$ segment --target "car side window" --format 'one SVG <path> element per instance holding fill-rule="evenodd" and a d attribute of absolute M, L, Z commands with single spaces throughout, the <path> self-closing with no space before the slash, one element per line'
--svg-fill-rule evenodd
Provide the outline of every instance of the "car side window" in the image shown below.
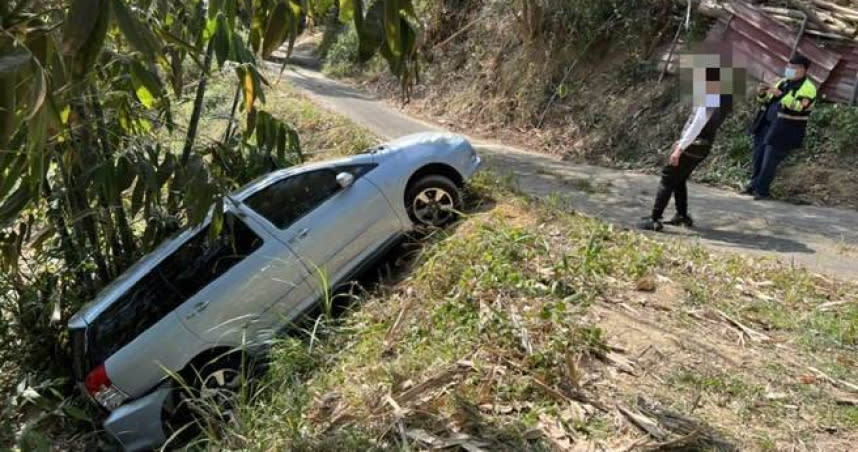
<path fill-rule="evenodd" d="M 336 180 L 336 174 L 331 170 L 326 169 L 307 172 L 291 176 L 272 184 L 247 198 L 244 203 L 280 229 L 286 229 L 297 220 L 317 207 L 341 189 Z"/>
<path fill-rule="evenodd" d="M 91 329 L 92 362 L 101 362 L 218 278 L 262 246 L 263 240 L 245 224 L 233 214 L 227 213 L 224 219 L 224 227 L 215 239 L 209 237 L 210 226 L 205 227 L 188 239 L 177 249 L 139 279 L 93 322 Z"/>

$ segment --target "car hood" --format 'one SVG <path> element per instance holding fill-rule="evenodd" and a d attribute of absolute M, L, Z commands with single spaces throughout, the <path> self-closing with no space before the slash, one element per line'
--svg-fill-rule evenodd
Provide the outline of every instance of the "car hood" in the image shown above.
<path fill-rule="evenodd" d="M 425 149 L 450 148 L 456 147 L 467 141 L 465 137 L 457 134 L 438 132 L 425 132 L 406 136 L 396 139 L 370 151 L 370 154 L 377 156 L 382 159 L 386 156 L 393 154 L 404 152 L 418 152 Z"/>

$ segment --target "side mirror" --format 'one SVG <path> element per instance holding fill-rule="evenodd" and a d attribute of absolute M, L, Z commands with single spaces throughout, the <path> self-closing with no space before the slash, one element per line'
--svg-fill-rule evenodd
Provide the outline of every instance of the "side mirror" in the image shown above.
<path fill-rule="evenodd" d="M 341 188 L 345 189 L 351 186 L 354 182 L 354 176 L 347 172 L 342 172 L 336 175 L 336 180 Z"/>

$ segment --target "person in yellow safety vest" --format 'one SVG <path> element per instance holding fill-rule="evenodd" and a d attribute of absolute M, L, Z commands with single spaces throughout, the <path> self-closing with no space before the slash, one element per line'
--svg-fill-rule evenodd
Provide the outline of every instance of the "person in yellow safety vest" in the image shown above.
<path fill-rule="evenodd" d="M 755 200 L 766 200 L 771 198 L 770 187 L 774 179 L 777 166 L 789 155 L 790 151 L 801 147 L 805 137 L 807 125 L 817 97 L 817 89 L 807 77 L 807 71 L 811 62 L 805 57 L 798 55 L 790 59 L 784 74 L 785 78 L 780 80 L 775 85 L 762 87 L 758 90 L 757 99 L 760 105 L 759 111 L 750 129 L 750 133 L 754 136 L 753 165 L 753 174 L 743 193 L 753 196 Z"/>

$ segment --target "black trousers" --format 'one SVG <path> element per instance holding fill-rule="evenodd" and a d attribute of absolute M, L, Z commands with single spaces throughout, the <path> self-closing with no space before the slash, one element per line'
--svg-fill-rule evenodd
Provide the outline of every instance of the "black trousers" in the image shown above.
<path fill-rule="evenodd" d="M 688 201 L 687 182 L 695 168 L 705 159 L 709 152 L 710 147 L 691 147 L 680 156 L 679 165 L 674 167 L 668 164 L 662 170 L 661 178 L 652 213 L 652 219 L 660 220 L 671 198 L 674 197 L 677 214 L 684 216 L 688 216 Z"/>

